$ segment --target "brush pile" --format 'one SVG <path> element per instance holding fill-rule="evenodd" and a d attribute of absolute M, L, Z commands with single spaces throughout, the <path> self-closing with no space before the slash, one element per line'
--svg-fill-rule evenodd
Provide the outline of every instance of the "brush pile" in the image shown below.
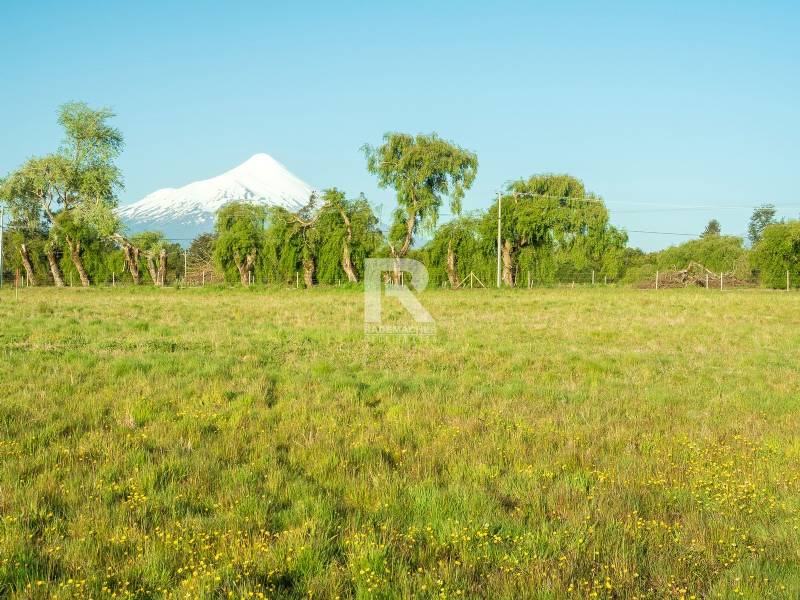
<path fill-rule="evenodd" d="M 722 278 L 722 288 L 743 287 L 751 285 L 746 281 L 738 278 L 732 273 L 716 273 L 708 269 L 702 264 L 695 262 L 690 262 L 685 269 L 663 271 L 652 277 L 639 283 L 637 287 L 645 289 L 654 288 L 678 288 L 696 286 L 720 289 L 720 278 Z"/>

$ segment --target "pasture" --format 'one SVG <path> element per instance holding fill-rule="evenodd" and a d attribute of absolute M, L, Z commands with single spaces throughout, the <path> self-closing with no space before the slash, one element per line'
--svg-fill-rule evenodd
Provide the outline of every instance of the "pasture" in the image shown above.
<path fill-rule="evenodd" d="M 25 289 L 0 292 L 0 597 L 273 598 L 784 598 L 800 596 L 800 294 L 762 291 L 597 289 L 430 291 L 420 296 L 437 323 L 434 337 L 364 336 L 362 292 L 344 289 Z M 391 308 L 393 318 L 402 319 L 399 305 Z"/>

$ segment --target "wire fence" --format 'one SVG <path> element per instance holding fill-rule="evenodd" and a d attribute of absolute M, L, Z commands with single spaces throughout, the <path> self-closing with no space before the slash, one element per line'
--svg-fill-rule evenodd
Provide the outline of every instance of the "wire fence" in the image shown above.
<path fill-rule="evenodd" d="M 574 268 L 560 263 L 543 271 L 518 265 L 513 272 L 513 283 L 509 286 L 507 273 L 502 278 L 500 286 L 520 289 L 615 286 L 628 286 L 643 289 L 662 289 L 684 287 L 700 287 L 708 289 L 727 289 L 758 286 L 760 273 L 753 271 L 746 277 L 739 270 L 715 271 L 691 263 L 685 268 L 658 269 L 651 264 L 653 270 L 633 276 L 632 272 L 609 274 L 598 268 Z M 165 251 L 166 267 L 159 271 L 159 257 L 154 254 L 139 260 L 139 286 L 207 286 L 245 283 L 239 278 L 232 278 L 220 270 L 209 249 L 193 250 L 174 247 Z M 452 280 L 440 264 L 429 268 L 429 287 L 448 289 L 479 289 L 496 288 L 498 275 L 492 260 L 477 261 L 472 271 L 460 271 Z M 100 257 L 85 257 L 86 266 L 91 268 L 91 286 L 121 287 L 136 285 L 120 249 Z M 55 279 L 45 256 L 36 256 L 32 279 L 17 256 L 10 260 L 9 251 L 18 252 L 12 247 L 6 246 L 3 279 L 6 285 L 25 287 L 55 285 Z M 246 275 L 246 285 L 255 285 L 294 288 L 307 288 L 303 271 L 299 268 L 293 272 L 268 272 L 254 268 Z M 67 250 L 54 249 L 52 253 L 61 271 L 61 276 L 66 287 L 79 287 L 83 284 Z M 338 287 L 352 286 L 343 273 L 339 277 L 322 282 L 314 281 L 314 285 Z M 787 270 L 785 276 L 785 290 L 800 287 L 800 273 Z"/>
<path fill-rule="evenodd" d="M 711 290 L 756 287 L 758 283 L 757 272 L 752 279 L 742 280 L 732 272 L 715 272 L 697 264 L 691 264 L 685 269 L 656 270 L 652 275 L 633 281 L 607 275 L 596 269 L 563 270 L 543 276 L 527 270 L 517 270 L 512 285 L 501 277 L 500 287 L 520 289 L 626 287 L 642 289 L 667 289 L 697 287 Z M 170 267 L 160 279 L 157 270 L 142 269 L 137 285 L 127 269 L 122 265 L 119 271 L 111 270 L 100 276 L 92 276 L 90 285 L 96 287 L 191 287 L 244 285 L 240 279 L 226 278 L 209 256 L 193 256 L 187 252 L 172 253 L 173 261 L 167 263 Z M 442 273 L 431 278 L 428 287 L 432 289 L 473 290 L 498 288 L 496 271 L 484 270 L 458 274 L 452 280 Z M 303 272 L 298 269 L 292 273 L 279 275 L 250 272 L 245 285 L 285 288 L 307 288 Z M 4 273 L 5 285 L 19 287 L 45 287 L 54 285 L 54 279 L 46 273 L 36 272 L 35 282 L 31 282 L 24 269 L 17 268 Z M 360 287 L 362 282 L 351 283 L 343 276 L 333 281 L 322 283 L 314 281 L 313 287 Z M 82 287 L 81 280 L 74 271 L 62 272 L 64 287 Z M 786 290 L 800 286 L 800 277 L 786 271 Z"/>

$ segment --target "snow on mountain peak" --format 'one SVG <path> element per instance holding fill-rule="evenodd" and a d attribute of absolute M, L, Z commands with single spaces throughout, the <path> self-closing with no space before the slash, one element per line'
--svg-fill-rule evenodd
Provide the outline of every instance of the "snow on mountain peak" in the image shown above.
<path fill-rule="evenodd" d="M 132 230 L 139 231 L 150 229 L 162 230 L 169 236 L 172 231 L 180 230 L 180 235 L 194 235 L 210 230 L 213 225 L 216 211 L 226 203 L 239 200 L 270 206 L 282 206 L 291 210 L 296 210 L 304 205 L 313 191 L 311 187 L 291 173 L 286 167 L 267 154 L 257 153 L 236 167 L 216 177 L 191 183 L 181 187 L 160 189 L 131 204 L 119 208 L 119 216 Z"/>

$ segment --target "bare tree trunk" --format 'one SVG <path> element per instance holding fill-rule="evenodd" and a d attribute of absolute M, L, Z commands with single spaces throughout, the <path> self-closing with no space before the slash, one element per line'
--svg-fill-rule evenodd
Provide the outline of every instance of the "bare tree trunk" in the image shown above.
<path fill-rule="evenodd" d="M 243 286 L 250 286 L 250 273 L 255 260 L 255 252 L 252 252 L 246 255 L 243 262 L 238 252 L 234 252 L 234 261 L 240 276 L 240 281 Z"/>
<path fill-rule="evenodd" d="M 33 286 L 37 286 L 37 281 L 30 259 L 29 252 L 25 243 L 19 244 L 19 251 L 20 255 L 24 268 L 26 272 L 26 277 L 29 285 Z"/>
<path fill-rule="evenodd" d="M 133 281 L 134 285 L 140 285 L 141 281 L 141 276 L 138 263 L 140 251 L 139 248 L 129 243 L 122 243 L 125 263 L 127 265 Z"/>
<path fill-rule="evenodd" d="M 416 209 L 412 208 L 412 214 L 408 216 L 405 222 L 406 231 L 402 245 L 398 252 L 392 243 L 390 246 L 391 255 L 395 262 L 394 271 L 392 275 L 392 284 L 399 285 L 401 281 L 401 276 L 399 264 L 399 260 L 407 255 L 412 241 L 414 228 L 416 221 Z"/>
<path fill-rule="evenodd" d="M 399 265 L 399 261 L 401 257 L 396 252 L 394 245 L 389 244 L 390 251 L 394 262 L 394 267 L 393 272 L 391 275 L 391 283 L 394 285 L 399 285 L 401 280 L 401 273 Z"/>
<path fill-rule="evenodd" d="M 87 288 L 90 284 L 90 281 L 80 256 L 80 241 L 69 238 L 65 238 L 69 247 L 72 262 L 78 272 L 82 286 Z"/>
<path fill-rule="evenodd" d="M 305 284 L 307 288 L 313 287 L 314 283 L 315 264 L 313 258 L 305 258 L 303 261 L 303 275 Z"/>
<path fill-rule="evenodd" d="M 350 246 L 352 239 L 352 229 L 351 222 L 347 214 L 344 210 L 340 209 L 339 211 L 340 215 L 344 222 L 346 229 L 346 234 L 343 245 L 342 256 L 342 267 L 345 272 L 350 283 L 357 283 L 358 279 L 352 263 L 350 251 Z"/>
<path fill-rule="evenodd" d="M 452 288 L 457 288 L 459 284 L 456 265 L 456 256 L 452 248 L 452 241 L 449 239 L 447 250 L 447 260 L 446 267 L 449 283 Z"/>
<path fill-rule="evenodd" d="M 512 247 L 510 241 L 505 240 L 502 246 L 502 279 L 504 284 L 509 287 L 514 287 L 515 283 L 512 256 Z"/>
<path fill-rule="evenodd" d="M 165 283 L 165 279 L 167 264 L 167 253 L 165 248 L 162 248 L 159 253 L 159 258 L 158 275 L 160 284 L 162 287 Z"/>
<path fill-rule="evenodd" d="M 55 252 L 51 247 L 47 246 L 45 250 L 53 279 L 56 287 L 64 287 L 65 284 L 61 270 L 55 256 Z"/>
<path fill-rule="evenodd" d="M 343 246 L 342 263 L 343 270 L 344 270 L 350 283 L 358 283 L 358 278 L 356 274 L 351 260 L 350 251 L 350 247 L 348 241 L 345 241 Z"/>
<path fill-rule="evenodd" d="M 244 286 L 249 286 L 249 272 L 246 267 L 245 264 L 240 262 L 241 263 L 237 263 L 237 268 L 239 272 L 240 276 L 240 283 Z"/>
<path fill-rule="evenodd" d="M 152 252 L 146 252 L 146 263 L 148 272 L 154 285 L 160 285 L 159 281 L 159 276 L 154 262 L 154 258 Z"/>
<path fill-rule="evenodd" d="M 402 247 L 399 253 L 399 257 L 404 257 L 409 251 L 413 236 L 414 228 L 416 221 L 416 212 L 415 208 L 412 212 L 412 214 L 407 217 L 405 225 L 406 225 L 406 232 Z"/>

